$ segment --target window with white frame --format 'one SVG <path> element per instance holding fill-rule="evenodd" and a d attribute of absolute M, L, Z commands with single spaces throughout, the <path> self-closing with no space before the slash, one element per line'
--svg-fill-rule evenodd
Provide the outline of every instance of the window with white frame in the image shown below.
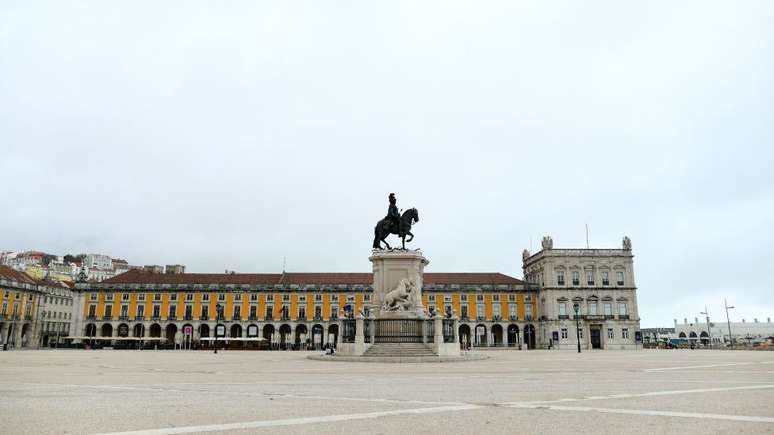
<path fill-rule="evenodd" d="M 315 294 L 315 302 L 322 302 L 322 294 Z"/>
<path fill-rule="evenodd" d="M 225 301 L 225 294 L 223 293 L 219 293 L 218 296 L 218 301 L 222 302 Z"/>
<path fill-rule="evenodd" d="M 602 271 L 602 285 L 604 286 L 608 286 L 609 284 L 609 272 L 607 271 Z"/>
<path fill-rule="evenodd" d="M 621 332 L 622 334 L 622 339 L 628 339 L 629 337 L 629 332 L 628 328 L 622 328 Z"/>
<path fill-rule="evenodd" d="M 619 310 L 619 315 L 626 315 L 627 313 L 626 304 L 624 303 L 620 303 L 618 304 Z"/>
<path fill-rule="evenodd" d="M 189 302 L 194 300 L 194 294 L 192 293 L 187 293 L 186 296 L 186 301 L 190 301 Z"/>
<path fill-rule="evenodd" d="M 111 293 L 107 293 L 106 296 L 106 300 L 109 301 L 113 301 L 113 294 Z"/>
<path fill-rule="evenodd" d="M 567 316 L 566 303 L 562 302 L 558 304 L 558 312 L 560 316 Z"/>
<path fill-rule="evenodd" d="M 563 339 L 567 339 L 568 337 L 568 329 L 566 328 L 562 328 L 561 331 L 561 338 Z"/>
<path fill-rule="evenodd" d="M 593 301 L 591 302 L 589 302 L 588 309 L 589 310 L 588 313 L 590 315 L 597 315 L 597 302 Z"/>
<path fill-rule="evenodd" d="M 459 297 L 461 298 L 461 302 L 467 302 L 468 300 L 468 296 L 467 294 L 463 294 Z"/>
<path fill-rule="evenodd" d="M 268 293 L 266 297 L 267 302 L 273 302 L 274 300 L 274 294 L 272 293 Z"/>
<path fill-rule="evenodd" d="M 90 298 L 91 301 L 96 301 L 97 299 L 97 293 L 91 293 Z M 6 297 L 8 297 L 7 292 L 6 293 Z"/>
<path fill-rule="evenodd" d="M 498 294 L 493 294 L 492 297 L 493 298 L 493 302 L 499 302 L 500 300 L 500 295 Z"/>
<path fill-rule="evenodd" d="M 579 286 L 580 284 L 579 272 L 577 271 L 573 271 L 572 274 L 572 282 L 573 286 Z"/>
<path fill-rule="evenodd" d="M 209 301 L 210 297 L 209 293 L 204 293 L 202 296 L 202 300 L 205 301 Z"/>
<path fill-rule="evenodd" d="M 624 272 L 622 271 L 618 271 L 616 272 L 617 278 L 617 285 L 622 286 L 624 285 Z"/>
<path fill-rule="evenodd" d="M 242 294 L 240 293 L 236 293 L 234 296 L 234 300 L 237 301 L 241 301 L 242 299 Z"/>
<path fill-rule="evenodd" d="M 251 293 L 250 296 L 250 301 L 253 302 L 257 301 L 257 293 Z"/>
<path fill-rule="evenodd" d="M 141 301 L 145 301 L 145 295 L 144 293 L 140 293 L 139 295 L 138 293 L 138 300 Z"/>
<path fill-rule="evenodd" d="M 528 320 L 532 320 L 532 304 L 530 303 L 525 303 L 525 319 Z"/>
<path fill-rule="evenodd" d="M 155 295 L 154 293 L 154 301 L 161 301 L 162 299 L 162 295 L 160 293 L 156 293 Z"/>
<path fill-rule="evenodd" d="M 558 271 L 557 274 L 557 285 L 562 286 L 566 285 L 565 284 L 565 278 L 564 271 Z"/>
<path fill-rule="evenodd" d="M 607 331 L 607 338 L 610 339 L 614 339 L 614 332 L 613 328 L 608 328 Z"/>
<path fill-rule="evenodd" d="M 305 303 L 306 301 L 306 296 L 304 295 L 299 295 L 299 303 Z"/>
<path fill-rule="evenodd" d="M 594 285 L 594 275 L 593 271 L 586 271 L 586 279 L 587 285 L 591 286 Z"/>
<path fill-rule="evenodd" d="M 612 304 L 610 303 L 604 303 L 604 315 L 608 316 L 612 316 Z"/>
<path fill-rule="evenodd" d="M 122 296 L 122 301 L 129 301 L 130 297 L 129 293 L 123 293 Z"/>
<path fill-rule="evenodd" d="M 500 305 L 499 303 L 497 304 L 493 304 L 492 308 L 493 314 L 493 315 L 495 318 L 499 318 L 501 315 Z"/>

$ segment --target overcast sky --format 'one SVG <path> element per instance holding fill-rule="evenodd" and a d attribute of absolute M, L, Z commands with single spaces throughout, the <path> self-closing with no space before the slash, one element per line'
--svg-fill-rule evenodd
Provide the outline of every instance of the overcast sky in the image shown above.
<path fill-rule="evenodd" d="M 288 271 L 368 271 L 374 223 L 386 214 L 388 192 L 396 192 L 399 207 L 419 209 L 415 243 L 431 260 L 428 272 L 497 271 L 521 278 L 521 250 L 538 250 L 542 235 L 552 235 L 556 247 L 584 247 L 587 222 L 592 247 L 619 247 L 624 234 L 632 238 L 642 326 L 671 326 L 673 318 L 697 317 L 707 303 L 713 318 L 721 321 L 723 297 L 736 306 L 731 320 L 774 317 L 774 230 L 774 4 L 770 2 L 466 2 L 68 2 L 0 1 L 0 184 L 5 192 L 0 220 L 0 250 L 42 250 L 54 253 L 97 252 L 128 259 L 132 264 L 185 264 L 188 271 L 279 272 L 286 256 Z"/>

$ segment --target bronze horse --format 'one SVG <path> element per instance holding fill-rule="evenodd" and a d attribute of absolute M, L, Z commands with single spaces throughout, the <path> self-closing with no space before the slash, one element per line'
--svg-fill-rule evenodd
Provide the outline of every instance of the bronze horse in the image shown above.
<path fill-rule="evenodd" d="M 385 218 L 379 221 L 375 227 L 375 236 L 373 244 L 373 249 L 382 249 L 381 246 L 382 241 L 386 245 L 387 249 L 392 249 L 385 239 L 391 234 L 397 234 L 402 240 L 402 249 L 405 249 L 406 235 L 410 236 L 409 243 L 415 236 L 410 232 L 412 224 L 419 221 L 418 211 L 414 208 L 406 210 L 401 216 L 400 221 L 400 228 L 395 228 L 394 224 Z"/>

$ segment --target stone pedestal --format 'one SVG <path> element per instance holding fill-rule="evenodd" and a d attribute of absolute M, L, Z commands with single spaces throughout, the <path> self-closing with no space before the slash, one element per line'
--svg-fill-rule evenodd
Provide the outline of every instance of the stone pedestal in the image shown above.
<path fill-rule="evenodd" d="M 377 319 L 410 319 L 425 318 L 425 312 L 421 297 L 424 267 L 430 263 L 419 250 L 374 250 L 369 258 L 373 267 L 373 293 L 371 310 Z M 389 294 L 399 288 L 403 289 L 405 283 L 410 283 L 410 304 L 397 310 L 389 310 L 384 304 L 391 298 Z"/>

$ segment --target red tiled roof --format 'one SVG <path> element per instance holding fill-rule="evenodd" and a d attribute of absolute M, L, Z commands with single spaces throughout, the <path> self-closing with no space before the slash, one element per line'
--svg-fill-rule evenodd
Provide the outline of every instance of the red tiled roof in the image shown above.
<path fill-rule="evenodd" d="M 4 265 L 0 265 L 0 277 L 13 281 L 16 281 L 22 283 L 36 284 L 37 282 L 31 277 L 25 273 L 16 270 L 10 267 Z"/>
<path fill-rule="evenodd" d="M 134 269 L 101 282 L 108 284 L 241 284 L 257 285 L 292 284 L 298 285 L 313 284 L 328 284 L 371 285 L 373 281 L 373 273 L 297 273 L 293 272 L 281 274 L 247 274 L 241 273 L 225 274 L 190 273 L 178 274 L 152 273 L 142 270 Z M 521 280 L 499 273 L 425 273 L 424 278 L 425 284 L 457 284 L 461 285 L 484 284 L 496 285 L 501 284 L 524 284 Z"/>

